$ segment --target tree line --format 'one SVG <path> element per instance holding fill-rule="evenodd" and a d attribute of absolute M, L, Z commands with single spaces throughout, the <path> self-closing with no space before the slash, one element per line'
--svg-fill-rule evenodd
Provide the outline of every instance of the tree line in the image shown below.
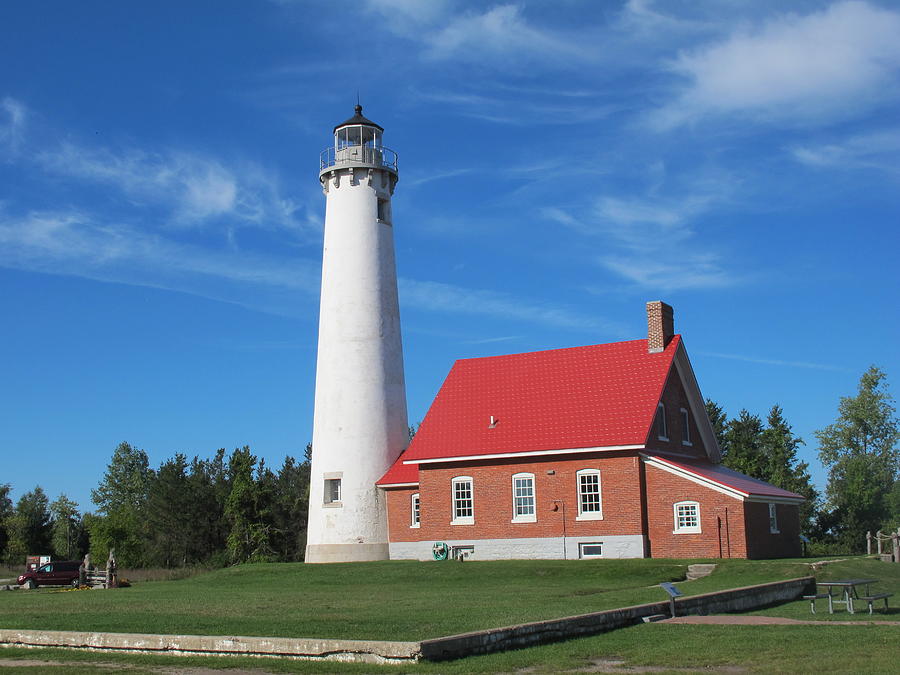
<path fill-rule="evenodd" d="M 840 398 L 835 422 L 815 432 L 819 459 L 828 471 L 828 481 L 824 494 L 820 494 L 812 484 L 808 463 L 799 461 L 796 450 L 805 442 L 793 433 L 780 406 L 772 405 L 764 424 L 760 416 L 744 410 L 731 420 L 719 405 L 707 398 L 706 408 L 722 453 L 722 463 L 730 468 L 803 496 L 807 499 L 800 508 L 801 532 L 822 552 L 860 553 L 865 549 L 866 531 L 893 530 L 900 526 L 900 452 L 897 447 L 900 429 L 884 372 L 872 365 L 860 378 L 856 395 Z"/>
<path fill-rule="evenodd" d="M 254 561 L 302 561 L 305 548 L 311 446 L 301 462 L 288 456 L 278 471 L 273 471 L 246 446 L 228 454 L 220 448 L 211 459 L 193 458 L 190 462 L 181 452 L 152 469 L 145 451 L 123 442 L 116 448 L 99 485 L 92 491 L 93 513 L 79 514 L 78 505 L 63 494 L 51 504 L 40 486 L 22 496 L 14 507 L 9 497 L 10 485 L 0 485 L 0 554 L 8 564 L 19 566 L 29 554 L 50 554 L 63 559 L 79 559 L 87 552 L 102 561 L 113 547 L 121 567 L 177 567 L 199 564 L 219 566 Z"/>
<path fill-rule="evenodd" d="M 0 555 L 8 564 L 21 565 L 26 555 L 50 553 L 59 558 L 78 559 L 89 550 L 97 560 L 104 560 L 113 547 L 121 565 L 177 567 L 196 564 L 223 565 L 254 561 L 301 561 L 304 555 L 308 514 L 311 444 L 300 462 L 289 456 L 275 472 L 245 446 L 228 454 L 220 448 L 211 459 L 188 458 L 180 453 L 151 469 L 146 452 L 123 442 L 115 450 L 98 487 L 91 492 L 96 512 L 81 514 L 76 503 L 63 494 L 51 503 L 39 485 L 12 504 L 9 485 L 0 485 Z M 828 483 L 823 495 L 812 484 L 807 463 L 799 460 L 797 450 L 805 442 L 794 434 L 780 406 L 774 404 L 764 420 L 744 409 L 731 419 L 717 403 L 707 399 L 706 408 L 726 466 L 806 497 L 801 510 L 801 530 L 823 552 L 859 553 L 865 548 L 865 531 L 890 530 L 900 527 L 900 462 L 898 421 L 884 373 L 874 366 L 862 375 L 855 396 L 841 397 L 835 422 L 815 432 L 820 460 L 828 470 Z"/>

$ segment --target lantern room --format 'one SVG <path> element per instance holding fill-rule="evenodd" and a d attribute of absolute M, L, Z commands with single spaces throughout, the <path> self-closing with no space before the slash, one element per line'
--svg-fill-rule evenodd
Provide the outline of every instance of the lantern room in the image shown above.
<path fill-rule="evenodd" d="M 362 105 L 356 104 L 354 116 L 334 127 L 334 146 L 323 151 L 320 160 L 320 175 L 335 168 L 351 167 L 383 168 L 397 174 L 397 154 L 382 145 L 383 127 L 362 116 Z"/>

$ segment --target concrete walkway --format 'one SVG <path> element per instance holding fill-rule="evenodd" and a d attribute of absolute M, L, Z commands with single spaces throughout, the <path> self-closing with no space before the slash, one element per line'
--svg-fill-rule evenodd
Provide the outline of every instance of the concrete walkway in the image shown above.
<path fill-rule="evenodd" d="M 665 619 L 657 623 L 697 624 L 708 625 L 870 625 L 874 624 L 881 625 L 892 625 L 900 627 L 900 621 L 867 620 L 851 621 L 830 621 L 800 620 L 782 617 L 751 615 L 714 615 L 710 616 L 687 616 Z"/>

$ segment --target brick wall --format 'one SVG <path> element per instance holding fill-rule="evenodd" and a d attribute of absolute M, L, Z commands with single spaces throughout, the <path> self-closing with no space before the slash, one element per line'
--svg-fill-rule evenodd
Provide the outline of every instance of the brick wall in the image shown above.
<path fill-rule="evenodd" d="M 389 488 L 385 490 L 388 520 L 388 536 L 390 542 L 419 541 L 418 529 L 410 527 L 411 523 L 411 496 L 419 491 L 419 487 L 406 487 L 402 488 Z"/>
<path fill-rule="evenodd" d="M 390 541 L 436 541 L 466 539 L 491 539 L 562 536 L 565 516 L 565 536 L 641 535 L 640 459 L 633 453 L 593 453 L 575 458 L 543 458 L 532 461 L 493 460 L 475 463 L 424 465 L 420 467 L 420 528 L 410 528 L 410 496 L 418 490 L 409 488 L 387 490 Z M 590 468 L 600 469 L 603 520 L 577 520 L 577 494 L 576 471 Z M 536 522 L 512 522 L 512 475 L 523 472 L 534 473 Z M 451 525 L 451 479 L 464 475 L 473 478 L 474 525 Z"/>
<path fill-rule="evenodd" d="M 709 558 L 728 557 L 747 558 L 744 510 L 744 503 L 740 500 L 685 479 L 653 466 L 646 465 L 648 530 L 651 557 L 682 558 L 700 557 Z M 675 534 L 674 504 L 681 501 L 697 501 L 700 506 L 701 533 Z"/>
<path fill-rule="evenodd" d="M 802 546 L 799 538 L 800 532 L 799 507 L 795 505 L 776 504 L 778 533 L 774 534 L 770 532 L 769 509 L 768 503 L 748 502 L 745 506 L 745 525 L 748 543 L 748 557 L 758 559 L 788 557 L 798 557 L 802 555 Z"/>

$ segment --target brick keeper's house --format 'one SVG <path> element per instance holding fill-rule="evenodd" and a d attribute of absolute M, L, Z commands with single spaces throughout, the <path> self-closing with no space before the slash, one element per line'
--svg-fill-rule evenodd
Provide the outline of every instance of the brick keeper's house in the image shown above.
<path fill-rule="evenodd" d="M 676 557 L 765 558 L 795 556 L 801 553 L 798 506 L 803 497 L 721 466 L 720 452 L 681 336 L 674 334 L 672 308 L 661 302 L 648 303 L 648 339 L 456 361 L 410 445 L 377 484 L 386 494 L 391 559 L 431 559 L 436 543 L 446 544 L 450 554 L 478 559 Z"/>

